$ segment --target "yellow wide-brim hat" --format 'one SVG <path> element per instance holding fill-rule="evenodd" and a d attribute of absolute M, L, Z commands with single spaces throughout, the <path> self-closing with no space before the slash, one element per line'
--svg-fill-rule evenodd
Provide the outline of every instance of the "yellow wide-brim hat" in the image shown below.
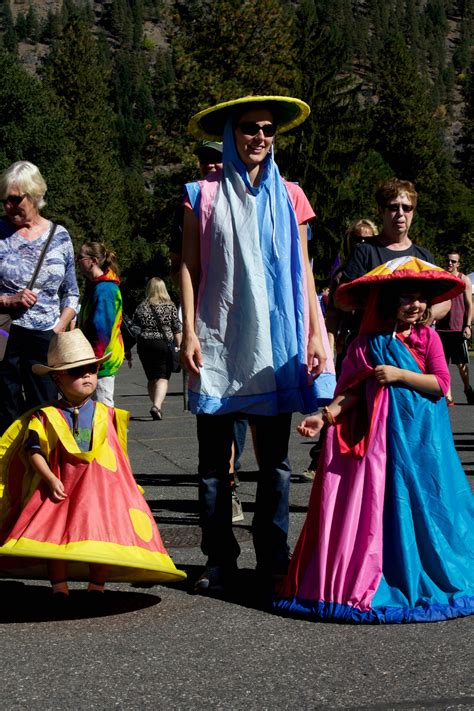
<path fill-rule="evenodd" d="M 32 371 L 38 375 L 45 375 L 49 373 L 73 368 L 92 363 L 100 364 L 110 358 L 111 353 L 108 353 L 102 357 L 97 358 L 90 343 L 80 329 L 75 329 L 71 331 L 61 332 L 53 335 L 49 345 L 47 359 L 48 365 L 38 364 L 33 364 Z"/>
<path fill-rule="evenodd" d="M 292 97 L 280 96 L 254 96 L 250 95 L 237 99 L 220 103 L 199 112 L 192 117 L 188 125 L 188 131 L 196 137 L 211 140 L 218 140 L 222 138 L 227 120 L 237 108 L 244 112 L 248 104 L 248 110 L 260 105 L 271 111 L 277 125 L 277 133 L 284 133 L 294 128 L 304 122 L 311 112 L 310 107 L 304 101 Z"/>

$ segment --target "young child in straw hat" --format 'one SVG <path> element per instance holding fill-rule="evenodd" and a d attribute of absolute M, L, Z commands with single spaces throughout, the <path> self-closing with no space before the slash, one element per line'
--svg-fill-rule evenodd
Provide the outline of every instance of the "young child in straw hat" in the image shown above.
<path fill-rule="evenodd" d="M 79 329 L 56 334 L 50 342 L 47 365 L 33 365 L 35 373 L 53 378 L 61 394 L 60 399 L 29 412 L 11 426 L 0 440 L 0 485 L 3 490 L 0 496 L 0 575 L 12 572 L 14 577 L 50 578 L 54 595 L 67 598 L 69 592 L 67 580 L 89 580 L 88 592 L 103 593 L 106 579 L 116 581 L 155 582 L 183 579 L 185 574 L 177 570 L 165 549 L 150 510 L 133 477 L 127 455 L 128 413 L 91 400 L 97 385 L 97 374 L 100 363 L 110 356 L 97 358 L 90 344 Z"/>

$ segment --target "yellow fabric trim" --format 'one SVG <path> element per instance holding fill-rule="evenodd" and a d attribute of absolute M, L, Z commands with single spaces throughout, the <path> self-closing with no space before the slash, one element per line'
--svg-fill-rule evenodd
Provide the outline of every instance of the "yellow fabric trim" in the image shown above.
<path fill-rule="evenodd" d="M 154 571 L 163 575 L 169 580 L 181 580 L 186 578 L 186 574 L 176 568 L 168 553 L 153 552 L 137 546 L 124 546 L 116 543 L 97 541 L 79 541 L 61 545 L 24 538 L 18 540 L 10 539 L 5 545 L 0 547 L 0 555 L 24 558 L 38 558 L 42 559 L 74 561 L 86 563 L 97 563 L 124 568 L 140 569 L 146 572 Z M 106 577 L 110 580 L 117 580 L 117 573 L 111 569 Z M 128 581 L 127 575 L 122 570 L 121 577 Z M 3 560 L 1 570 L 5 568 Z"/>
<path fill-rule="evenodd" d="M 24 469 L 22 480 L 22 493 L 21 498 L 23 507 L 40 482 L 41 478 L 30 465 L 27 454 L 22 449 L 30 429 L 38 433 L 41 450 L 45 456 L 49 455 L 49 448 L 45 436 L 44 430 L 39 420 L 31 417 L 39 408 L 33 408 L 13 423 L 0 438 L 0 522 L 3 522 L 11 507 L 11 499 L 8 484 L 10 468 L 14 457 L 17 453 L 23 465 Z"/>
<path fill-rule="evenodd" d="M 124 453 L 128 459 L 128 429 L 130 414 L 129 412 L 116 408 L 115 409 L 115 419 L 118 438 Z"/>

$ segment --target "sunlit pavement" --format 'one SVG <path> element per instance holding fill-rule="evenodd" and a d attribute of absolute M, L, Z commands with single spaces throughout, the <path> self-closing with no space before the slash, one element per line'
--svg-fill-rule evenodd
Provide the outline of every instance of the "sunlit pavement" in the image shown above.
<path fill-rule="evenodd" d="M 265 610 L 255 588 L 254 559 L 249 528 L 253 512 L 256 466 L 249 434 L 242 462 L 239 491 L 245 517 L 235 528 L 242 551 L 239 561 L 240 579 L 235 594 L 223 599 L 196 596 L 189 593 L 189 584 L 136 588 L 123 584 L 110 585 L 103 609 L 92 610 L 84 604 L 83 585 L 74 585 L 73 603 L 68 610 L 51 609 L 46 583 L 0 582 L 3 602 L 0 615 L 2 647 L 2 704 L 4 709 L 115 709 L 332 709 L 336 708 L 401 709 L 474 708 L 471 659 L 474 618 L 422 625 L 363 627 L 316 623 L 276 617 Z M 197 450 L 194 417 L 183 410 L 182 375 L 173 375 L 161 422 L 150 419 L 145 377 L 135 355 L 131 371 L 125 364 L 116 381 L 116 405 L 130 411 L 129 453 L 138 482 L 143 488 L 173 560 L 193 581 L 204 561 L 199 546 L 196 469 Z M 311 443 L 293 433 L 291 441 L 292 484 L 290 540 L 294 545 L 305 515 L 311 485 L 300 476 L 308 466 Z M 474 407 L 466 405 L 457 372 L 452 371 L 456 404 L 450 413 L 456 446 L 471 484 L 474 477 Z"/>

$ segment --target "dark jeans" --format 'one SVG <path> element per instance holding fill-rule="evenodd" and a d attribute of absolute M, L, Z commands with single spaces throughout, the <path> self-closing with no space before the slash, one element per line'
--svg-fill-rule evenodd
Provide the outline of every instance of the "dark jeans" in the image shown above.
<path fill-rule="evenodd" d="M 257 489 L 255 511 L 252 528 L 254 546 L 259 569 L 274 572 L 286 572 L 289 556 L 289 549 L 287 541 L 289 518 L 289 491 L 291 471 L 288 456 L 288 446 L 291 424 L 291 414 L 282 414 L 274 417 L 249 416 L 249 422 L 256 427 L 256 443 L 260 468 Z M 229 415 L 197 415 L 197 428 L 199 447 L 199 488 L 200 520 L 202 531 L 202 551 L 208 558 L 208 565 L 232 565 L 241 553 L 232 528 L 231 488 L 229 484 L 229 464 L 234 428 L 234 421 L 240 414 Z"/>
<path fill-rule="evenodd" d="M 57 398 L 57 388 L 49 376 L 40 376 L 33 374 L 31 367 L 36 363 L 46 364 L 49 343 L 53 335 L 53 330 L 39 331 L 12 325 L 4 359 L 0 364 L 0 429 L 1 433 L 15 420 L 30 409 L 43 403 Z"/>
<path fill-rule="evenodd" d="M 244 449 L 248 425 L 248 418 L 245 416 L 235 416 L 234 423 L 234 432 L 233 436 L 234 442 L 234 469 L 236 473 L 241 468 L 240 459 Z"/>

